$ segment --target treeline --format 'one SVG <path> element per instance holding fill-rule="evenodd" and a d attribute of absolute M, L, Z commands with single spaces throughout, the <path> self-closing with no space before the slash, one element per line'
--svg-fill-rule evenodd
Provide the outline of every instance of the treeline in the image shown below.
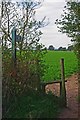
<path fill-rule="evenodd" d="M 64 47 L 60 47 L 56 49 L 53 45 L 51 45 L 47 48 L 45 49 L 49 50 L 62 51 L 73 51 L 74 47 L 73 45 L 68 46 L 68 48 Z"/>

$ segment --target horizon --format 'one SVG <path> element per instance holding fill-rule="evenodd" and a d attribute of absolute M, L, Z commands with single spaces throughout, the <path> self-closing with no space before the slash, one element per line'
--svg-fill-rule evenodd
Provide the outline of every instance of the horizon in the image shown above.
<path fill-rule="evenodd" d="M 44 2 L 42 6 L 38 9 L 36 11 L 36 18 L 37 20 L 41 20 L 45 15 L 46 17 L 46 22 L 49 18 L 49 24 L 45 27 L 41 28 L 42 33 L 43 33 L 41 38 L 40 43 L 42 43 L 47 47 L 50 45 L 52 45 L 56 48 L 58 48 L 62 46 L 63 47 L 69 47 L 67 46 L 72 45 L 72 43 L 69 37 L 67 37 L 67 35 L 60 32 L 58 32 L 58 29 L 56 24 L 55 23 L 56 19 L 61 19 L 61 14 L 63 14 L 63 10 L 65 5 L 66 5 L 66 0 L 55 0 L 57 1 L 53 0 L 44 0 Z"/>
<path fill-rule="evenodd" d="M 55 23 L 56 19 L 60 19 L 61 17 L 61 13 L 62 15 L 64 7 L 66 4 L 66 0 L 55 0 L 57 1 L 53 0 L 55 1 L 51 0 L 44 0 L 44 2 L 43 2 L 41 7 L 35 10 L 36 12 L 35 18 L 38 20 L 43 20 L 41 19 L 45 17 L 43 16 L 46 16 L 46 20 L 47 22 L 49 18 L 49 24 L 46 26 L 42 28 L 40 28 L 40 29 L 43 34 L 41 36 L 40 43 L 41 43 L 47 47 L 47 48 L 51 45 L 53 45 L 56 49 L 60 47 L 66 47 L 66 49 L 69 45 L 73 44 L 72 43 L 69 37 L 67 37 L 67 35 L 60 32 L 58 32 L 58 29 L 56 24 Z M 23 0 L 17 0 L 16 1 L 20 2 Z M 13 1 L 15 0 L 11 0 Z"/>

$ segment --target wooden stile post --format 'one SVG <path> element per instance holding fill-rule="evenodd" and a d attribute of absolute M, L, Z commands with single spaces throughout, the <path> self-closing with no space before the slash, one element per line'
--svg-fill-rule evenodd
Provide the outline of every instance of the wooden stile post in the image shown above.
<path fill-rule="evenodd" d="M 65 78 L 64 65 L 64 59 L 63 58 L 60 60 L 61 64 L 61 77 L 62 85 L 60 86 L 61 90 L 61 94 L 60 92 L 61 96 L 61 97 L 63 104 L 62 102 L 63 106 L 66 106 L 67 105 L 66 98 L 66 93 L 65 82 Z"/>
<path fill-rule="evenodd" d="M 60 82 L 60 95 L 61 97 L 62 89 L 62 82 Z"/>

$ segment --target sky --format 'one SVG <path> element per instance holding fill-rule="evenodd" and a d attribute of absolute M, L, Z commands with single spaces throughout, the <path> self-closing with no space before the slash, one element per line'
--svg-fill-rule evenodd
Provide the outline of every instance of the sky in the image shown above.
<path fill-rule="evenodd" d="M 64 7 L 66 4 L 65 0 L 44 0 L 44 2 L 41 8 L 37 9 L 36 16 L 37 19 L 40 20 L 45 16 L 46 16 L 46 21 L 49 17 L 49 24 L 45 27 L 40 30 L 44 33 L 43 34 L 41 38 L 41 41 L 39 42 L 43 43 L 46 47 L 49 47 L 49 45 L 52 45 L 56 48 L 58 48 L 62 46 L 63 47 L 67 47 L 71 44 L 72 44 L 69 37 L 68 38 L 66 34 L 63 34 L 59 32 L 58 31 L 57 25 L 55 24 L 55 20 L 58 19 L 62 18 L 61 17 L 61 15 L 63 12 Z"/>
<path fill-rule="evenodd" d="M 70 40 L 70 38 L 68 38 L 66 34 L 63 34 L 59 32 L 58 31 L 57 25 L 55 23 L 56 19 L 60 19 L 61 17 L 61 13 L 62 15 L 64 7 L 66 4 L 66 2 L 64 2 L 69 0 L 44 0 L 44 2 L 43 2 L 41 7 L 37 9 L 36 10 L 36 19 L 38 20 L 42 20 L 45 15 L 46 17 L 46 22 L 49 18 L 49 24 L 45 27 L 41 28 L 41 30 L 43 34 L 41 37 L 41 38 L 40 42 L 42 43 L 47 47 L 49 47 L 49 45 L 52 45 L 56 48 L 58 48 L 62 46 L 63 47 L 67 47 L 71 44 L 72 44 Z M 21 2 L 19 1 L 25 1 L 23 0 L 16 0 L 16 1 Z M 13 0 L 14 2 L 15 0 Z"/>

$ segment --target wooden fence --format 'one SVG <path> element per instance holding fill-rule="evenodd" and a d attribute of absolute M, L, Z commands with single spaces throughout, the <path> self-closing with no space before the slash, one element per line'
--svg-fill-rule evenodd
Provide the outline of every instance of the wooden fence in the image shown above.
<path fill-rule="evenodd" d="M 60 61 L 61 67 L 61 80 L 59 80 L 48 82 L 41 82 L 41 89 L 44 93 L 45 91 L 45 89 L 46 85 L 58 83 L 60 83 L 60 96 L 64 107 L 65 106 L 67 105 L 66 96 L 66 91 L 65 82 L 67 82 L 67 80 L 65 80 L 65 76 L 64 67 L 64 61 L 63 57 Z"/>

